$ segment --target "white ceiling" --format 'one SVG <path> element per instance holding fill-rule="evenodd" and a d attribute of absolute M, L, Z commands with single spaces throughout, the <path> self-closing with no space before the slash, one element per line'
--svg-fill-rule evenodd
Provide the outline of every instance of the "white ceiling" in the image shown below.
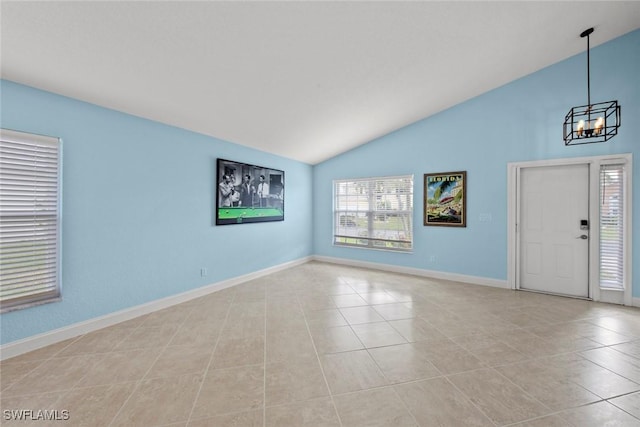
<path fill-rule="evenodd" d="M 578 36 L 585 28 L 596 27 L 590 43 L 595 46 L 640 27 L 640 1 L 445 2 L 425 1 L 402 2 L 212 1 L 29 2 L 1 0 L 1 72 L 3 78 L 255 148 L 311 164 L 315 164 L 492 89 L 586 50 L 586 41 Z"/>

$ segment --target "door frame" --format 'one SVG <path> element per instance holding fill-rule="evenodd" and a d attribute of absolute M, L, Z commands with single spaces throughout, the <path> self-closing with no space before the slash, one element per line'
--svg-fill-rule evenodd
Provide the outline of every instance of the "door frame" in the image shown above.
<path fill-rule="evenodd" d="M 507 281 L 510 288 L 516 290 L 520 290 L 520 264 L 521 260 L 519 234 L 516 230 L 520 220 L 519 206 L 520 173 L 523 168 L 554 166 L 567 166 L 579 164 L 589 165 L 589 215 L 590 223 L 589 256 L 588 263 L 589 299 L 605 302 L 620 302 L 627 306 L 632 306 L 632 175 L 632 153 L 621 154 L 587 157 L 554 159 L 520 162 L 511 162 L 507 164 L 507 241 Z M 624 293 L 620 299 L 615 293 L 620 291 L 601 290 L 599 285 L 600 265 L 599 253 L 600 239 L 599 190 L 599 178 L 600 166 L 604 164 L 625 162 L 624 214 Z"/>

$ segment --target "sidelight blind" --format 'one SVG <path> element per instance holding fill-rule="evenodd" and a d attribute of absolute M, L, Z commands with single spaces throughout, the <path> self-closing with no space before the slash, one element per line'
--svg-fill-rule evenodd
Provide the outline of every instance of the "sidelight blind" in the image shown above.
<path fill-rule="evenodd" d="M 0 311 L 6 311 L 21 306 L 59 297 L 60 293 L 60 259 L 61 245 L 60 241 L 61 163 L 61 140 L 55 138 L 1 129 L 0 134 Z"/>
<path fill-rule="evenodd" d="M 623 269 L 624 221 L 624 164 L 607 164 L 601 166 L 600 173 L 600 286 L 605 288 L 624 289 Z"/>
<path fill-rule="evenodd" d="M 334 245 L 379 249 L 410 252 L 412 248 L 413 232 L 412 228 L 413 210 L 413 175 L 390 177 L 377 177 L 362 179 L 334 180 Z"/>

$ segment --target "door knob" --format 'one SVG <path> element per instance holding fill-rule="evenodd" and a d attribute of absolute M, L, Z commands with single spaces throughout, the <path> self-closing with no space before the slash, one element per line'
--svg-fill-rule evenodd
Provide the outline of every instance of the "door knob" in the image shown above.
<path fill-rule="evenodd" d="M 588 239 L 588 236 L 584 234 L 582 235 L 581 235 L 578 237 L 576 238 L 584 240 Z"/>

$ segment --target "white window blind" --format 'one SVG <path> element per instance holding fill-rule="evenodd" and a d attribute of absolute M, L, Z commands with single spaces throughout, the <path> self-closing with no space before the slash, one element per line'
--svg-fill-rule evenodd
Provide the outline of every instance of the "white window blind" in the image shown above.
<path fill-rule="evenodd" d="M 600 286 L 605 288 L 624 289 L 624 265 L 623 261 L 624 229 L 624 164 L 607 164 L 601 166 L 600 173 Z"/>
<path fill-rule="evenodd" d="M 413 234 L 412 230 L 413 208 L 413 175 L 392 177 L 377 177 L 362 179 L 338 180 L 334 181 L 334 245 L 381 249 L 408 252 L 412 250 Z"/>
<path fill-rule="evenodd" d="M 0 310 L 4 311 L 58 297 L 60 293 L 60 248 L 61 144 L 60 139 L 1 129 L 0 134 Z"/>

